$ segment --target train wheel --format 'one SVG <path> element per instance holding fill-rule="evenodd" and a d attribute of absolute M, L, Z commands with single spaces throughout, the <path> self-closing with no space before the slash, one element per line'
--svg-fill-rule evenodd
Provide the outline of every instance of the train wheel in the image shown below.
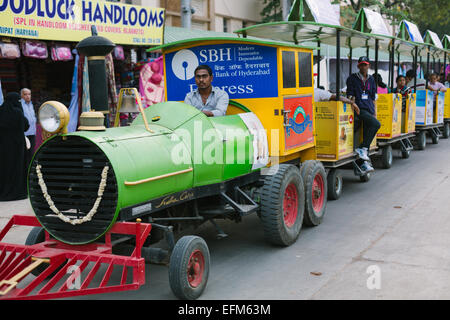
<path fill-rule="evenodd" d="M 393 160 L 393 154 L 391 145 L 388 145 L 382 149 L 382 157 L 381 159 L 383 168 L 387 169 L 391 168 Z"/>
<path fill-rule="evenodd" d="M 407 159 L 409 158 L 411 154 L 411 150 L 406 150 L 408 151 L 401 151 L 402 157 L 403 159 Z"/>
<path fill-rule="evenodd" d="M 321 161 L 309 160 L 302 165 L 301 174 L 304 182 L 306 198 L 305 203 L 305 225 L 310 226 L 318 226 L 322 221 L 326 211 L 327 195 L 327 178 L 325 170 Z"/>
<path fill-rule="evenodd" d="M 370 181 L 371 175 L 371 173 L 367 173 L 361 176 L 360 177 L 360 181 L 365 183 L 366 182 Z"/>
<path fill-rule="evenodd" d="M 440 138 L 439 136 L 435 134 L 431 134 L 432 143 L 434 144 L 438 144 L 440 139 Z"/>
<path fill-rule="evenodd" d="M 267 241 L 275 245 L 288 246 L 296 241 L 300 233 L 304 216 L 304 205 L 305 197 L 303 183 L 300 173 L 297 167 L 292 165 L 281 164 L 276 174 L 265 177 L 263 186 L 260 190 L 260 200 L 261 212 L 260 217 L 263 225 L 265 237 Z"/>
<path fill-rule="evenodd" d="M 424 131 L 420 131 L 416 136 L 416 146 L 418 150 L 424 150 L 426 146 L 426 132 Z"/>
<path fill-rule="evenodd" d="M 444 139 L 448 139 L 450 136 L 450 123 L 448 122 L 447 121 L 444 125 L 443 132 L 443 137 Z"/>
<path fill-rule="evenodd" d="M 327 177 L 328 199 L 331 200 L 338 200 L 342 194 L 343 184 L 342 176 L 340 175 L 336 169 L 331 169 L 328 174 Z"/>
<path fill-rule="evenodd" d="M 206 243 L 202 238 L 195 236 L 183 236 L 176 244 L 170 257 L 169 270 L 169 282 L 172 290 L 176 297 L 185 300 L 195 300 L 202 294 L 206 286 L 209 274 L 210 264 L 210 254 Z"/>
<path fill-rule="evenodd" d="M 44 242 L 45 240 L 45 230 L 41 227 L 33 227 L 29 234 L 28 235 L 25 241 L 25 245 L 30 246 L 40 243 Z M 47 267 L 47 265 L 43 264 L 45 265 L 41 265 L 34 269 L 31 273 L 35 276 L 39 276 Z M 63 267 L 65 263 L 64 263 L 46 278 L 51 278 L 55 276 L 58 271 Z"/>

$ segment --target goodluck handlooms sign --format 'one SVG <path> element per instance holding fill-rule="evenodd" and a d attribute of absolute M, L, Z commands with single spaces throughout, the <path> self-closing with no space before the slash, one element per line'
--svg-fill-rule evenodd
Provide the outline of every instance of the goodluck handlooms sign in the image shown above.
<path fill-rule="evenodd" d="M 116 44 L 141 45 L 158 45 L 163 43 L 164 9 L 130 5 L 105 1 L 69 0 L 0 0 L 0 36 L 77 42 L 91 35 L 91 26 L 95 25 L 100 35 L 108 38 Z"/>

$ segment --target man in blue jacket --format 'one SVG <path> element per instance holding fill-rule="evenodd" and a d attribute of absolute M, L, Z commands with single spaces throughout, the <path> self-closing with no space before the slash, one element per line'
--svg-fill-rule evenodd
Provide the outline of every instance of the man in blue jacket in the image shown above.
<path fill-rule="evenodd" d="M 364 173 L 375 171 L 370 163 L 369 152 L 370 145 L 375 137 L 377 132 L 381 126 L 379 121 L 376 118 L 375 103 L 377 91 L 375 80 L 373 77 L 368 74 L 370 63 L 368 57 L 359 57 L 358 64 L 359 72 L 351 75 L 347 80 L 347 95 L 350 99 L 354 98 L 355 102 L 358 106 L 360 110 L 360 114 L 357 116 L 363 124 L 363 142 L 355 151 L 357 155 L 365 162 L 360 166 Z"/>

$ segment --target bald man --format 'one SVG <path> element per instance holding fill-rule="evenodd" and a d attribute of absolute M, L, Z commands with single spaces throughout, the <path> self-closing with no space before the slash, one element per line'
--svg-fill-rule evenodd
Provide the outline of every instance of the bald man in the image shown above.
<path fill-rule="evenodd" d="M 25 132 L 25 136 L 30 140 L 31 148 L 26 152 L 25 163 L 27 170 L 32 158 L 34 151 L 35 146 L 36 124 L 36 117 L 34 108 L 33 104 L 31 100 L 31 90 L 27 88 L 23 88 L 21 91 L 21 102 L 24 114 L 27 119 L 29 123 L 29 129 Z"/>

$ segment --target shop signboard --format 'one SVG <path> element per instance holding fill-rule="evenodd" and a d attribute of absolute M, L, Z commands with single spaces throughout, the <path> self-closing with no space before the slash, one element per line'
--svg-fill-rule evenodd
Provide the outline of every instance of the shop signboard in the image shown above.
<path fill-rule="evenodd" d="M 99 35 L 106 37 L 117 44 L 130 45 L 161 45 L 163 41 L 164 19 L 164 9 L 124 4 L 118 2 L 75 0 L 0 0 L 0 36 L 45 40 L 77 42 L 91 35 L 91 26 L 95 25 Z"/>

